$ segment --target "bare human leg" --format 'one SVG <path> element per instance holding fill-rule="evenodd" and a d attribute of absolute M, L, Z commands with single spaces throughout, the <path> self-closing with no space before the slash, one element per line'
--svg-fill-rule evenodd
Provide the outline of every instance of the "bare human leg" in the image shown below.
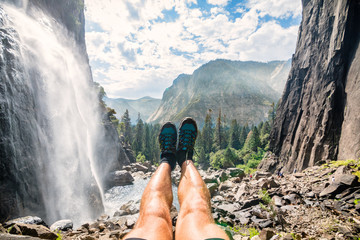
<path fill-rule="evenodd" d="M 171 166 L 166 163 L 162 163 L 155 172 L 143 193 L 141 201 L 139 218 L 134 228 L 130 233 L 126 235 L 125 239 L 134 238 L 142 238 L 148 240 L 168 240 L 173 239 L 172 223 L 170 215 L 170 209 L 173 201 L 171 178 Z"/>
<path fill-rule="evenodd" d="M 199 173 L 191 160 L 183 161 L 181 168 L 182 174 L 178 189 L 178 194 L 180 205 L 180 211 L 177 222 L 175 239 L 198 240 L 202 240 L 216 238 L 228 240 L 229 239 L 225 232 L 214 223 L 211 212 L 210 195 L 208 190 Z"/>

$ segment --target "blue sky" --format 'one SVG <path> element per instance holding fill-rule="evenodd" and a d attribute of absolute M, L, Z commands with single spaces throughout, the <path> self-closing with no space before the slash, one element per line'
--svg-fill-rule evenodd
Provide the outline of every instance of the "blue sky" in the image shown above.
<path fill-rule="evenodd" d="M 195 69 L 212 60 L 219 58 L 244 61 L 251 60 L 257 61 L 288 60 L 295 51 L 298 29 L 301 19 L 301 0 L 152 0 L 102 0 L 100 1 L 86 1 L 86 41 L 91 65 L 95 81 L 99 82 L 105 89 L 109 97 L 120 97 L 134 99 L 146 96 L 161 98 L 164 90 L 171 85 L 173 80 L 181 73 L 191 74 Z"/>

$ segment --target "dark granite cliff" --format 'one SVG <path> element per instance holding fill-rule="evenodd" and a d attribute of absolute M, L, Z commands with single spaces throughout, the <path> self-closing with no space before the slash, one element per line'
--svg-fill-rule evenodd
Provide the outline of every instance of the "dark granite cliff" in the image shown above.
<path fill-rule="evenodd" d="M 360 158 L 360 137 L 358 133 L 360 129 L 360 109 L 359 84 L 360 50 L 359 46 L 360 34 L 360 0 L 343 1 L 303 0 L 303 18 L 300 27 L 296 50 L 292 60 L 292 67 L 277 113 L 271 136 L 270 148 L 276 156 L 270 160 L 264 160 L 259 167 L 265 169 L 275 170 L 275 168 L 284 167 L 284 171 L 300 170 L 314 165 L 323 160 L 334 159 Z"/>

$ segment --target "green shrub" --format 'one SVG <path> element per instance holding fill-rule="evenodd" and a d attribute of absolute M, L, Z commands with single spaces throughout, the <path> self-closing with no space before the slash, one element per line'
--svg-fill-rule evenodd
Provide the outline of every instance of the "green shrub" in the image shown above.
<path fill-rule="evenodd" d="M 248 228 L 249 234 L 250 234 L 250 238 L 251 238 L 255 236 L 260 234 L 258 230 L 255 228 Z"/>
<path fill-rule="evenodd" d="M 144 163 L 146 161 L 146 157 L 141 153 L 139 153 L 136 158 L 136 162 Z"/>
<path fill-rule="evenodd" d="M 235 162 L 237 161 L 238 157 L 235 152 L 236 152 L 236 150 L 231 148 L 228 148 L 224 150 L 220 150 L 215 153 L 211 153 L 210 156 L 210 164 L 212 167 L 217 169 L 224 168 L 234 167 L 235 166 L 234 163 Z"/>

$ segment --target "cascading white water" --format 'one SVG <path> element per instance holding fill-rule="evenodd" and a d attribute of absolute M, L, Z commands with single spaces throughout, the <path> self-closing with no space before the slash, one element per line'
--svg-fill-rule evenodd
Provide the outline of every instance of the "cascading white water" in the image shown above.
<path fill-rule="evenodd" d="M 37 159 L 39 168 L 37 172 L 41 191 L 44 203 L 47 220 L 50 223 L 60 219 L 71 218 L 76 225 L 88 221 L 94 217 L 94 209 L 98 209 L 96 215 L 103 210 L 103 194 L 100 177 L 96 171 L 95 149 L 101 129 L 97 97 L 92 86 L 88 66 L 85 60 L 80 55 L 76 44 L 63 28 L 52 19 L 40 11 L 32 14 L 35 18 L 27 16 L 24 11 L 6 6 L 5 10 L 9 17 L 8 27 L 15 29 L 19 39 L 20 53 L 24 82 L 37 79 L 29 85 L 36 86 L 38 105 L 39 119 L 37 128 L 42 158 Z"/>

